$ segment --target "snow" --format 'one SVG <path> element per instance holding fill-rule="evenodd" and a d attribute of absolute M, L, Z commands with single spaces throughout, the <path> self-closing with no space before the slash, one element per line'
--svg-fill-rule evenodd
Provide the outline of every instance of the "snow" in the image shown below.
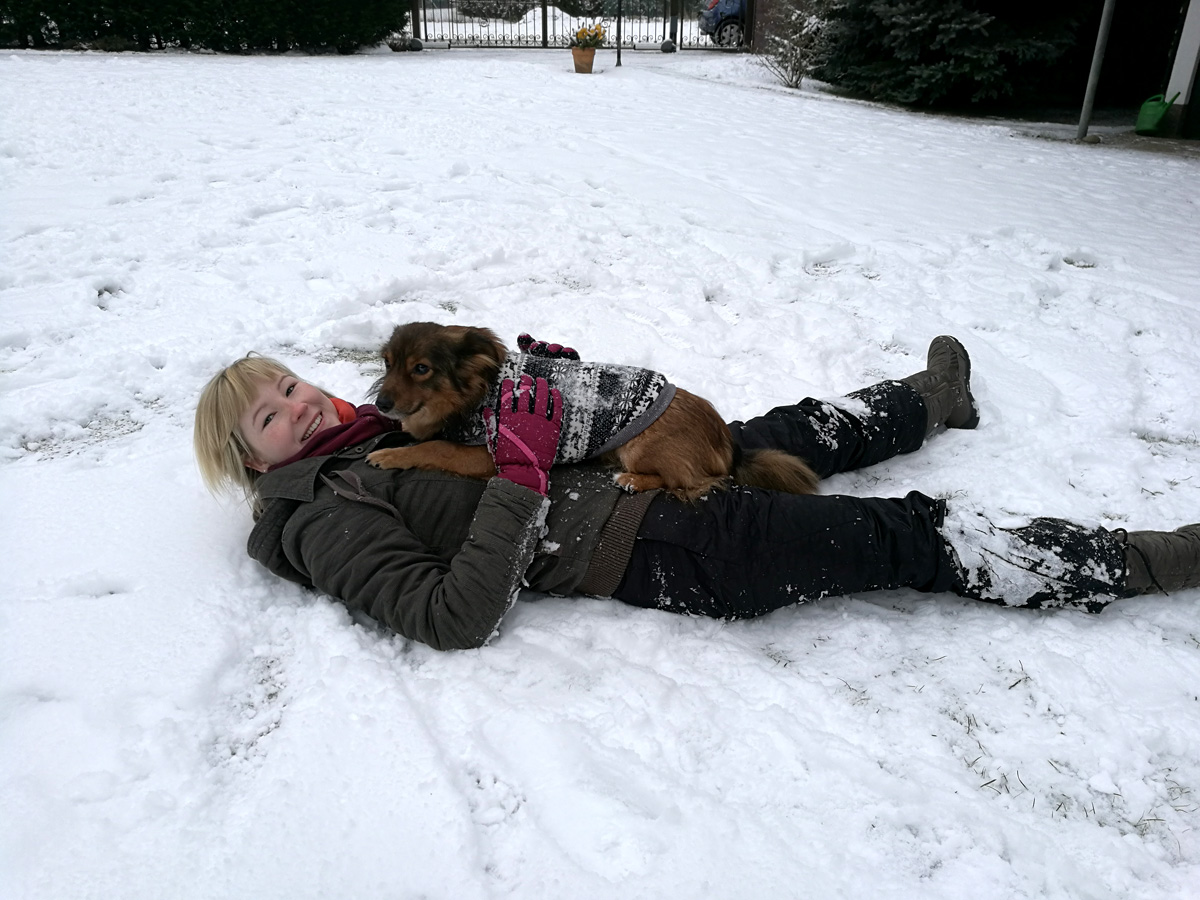
<path fill-rule="evenodd" d="M 945 119 L 846 100 L 814 88 L 788 93 L 741 55 L 598 54 L 596 75 L 575 76 L 566 52 L 431 52 L 335 58 L 12 53 L 1 59 L 0 483 L 6 575 L 0 588 L 0 895 L 7 898 L 290 897 L 1121 898 L 1200 898 L 1200 591 L 1122 601 L 1102 613 L 1016 610 L 903 591 L 833 599 L 737 624 L 685 618 L 584 597 L 517 603 L 489 648 L 443 655 L 385 634 L 322 596 L 274 579 L 244 555 L 248 510 L 205 493 L 190 452 L 192 409 L 206 378 L 251 348 L 276 356 L 346 399 L 361 402 L 377 372 L 376 349 L 399 321 L 490 326 L 513 343 L 521 331 L 577 347 L 585 358 L 655 368 L 736 419 L 809 395 L 827 397 L 920 369 L 931 336 L 956 333 L 971 351 L 981 427 L 935 436 L 921 452 L 829 480 L 826 491 L 889 496 L 917 489 L 1006 524 L 1050 514 L 1122 528 L 1178 527 L 1200 512 L 1197 362 L 1200 339 L 1200 160 L 1034 138 L 1004 124 Z"/>

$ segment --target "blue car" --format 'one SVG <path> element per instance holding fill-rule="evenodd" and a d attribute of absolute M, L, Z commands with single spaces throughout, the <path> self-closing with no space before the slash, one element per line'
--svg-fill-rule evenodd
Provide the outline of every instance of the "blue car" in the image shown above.
<path fill-rule="evenodd" d="M 714 44 L 723 47 L 738 47 L 743 43 L 746 7 L 745 0 L 701 0 L 704 4 L 701 8 L 699 15 L 700 32 L 710 37 Z"/>

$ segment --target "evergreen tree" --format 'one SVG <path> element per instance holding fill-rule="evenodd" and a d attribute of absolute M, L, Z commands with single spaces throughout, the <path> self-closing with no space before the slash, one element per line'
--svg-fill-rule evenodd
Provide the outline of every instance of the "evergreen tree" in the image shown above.
<path fill-rule="evenodd" d="M 818 78 L 873 98 L 914 105 L 954 105 L 1028 95 L 1055 62 L 1075 44 L 1083 13 L 1081 0 L 1039 5 L 1021 0 L 830 0 L 825 28 L 825 49 L 814 73 Z"/>

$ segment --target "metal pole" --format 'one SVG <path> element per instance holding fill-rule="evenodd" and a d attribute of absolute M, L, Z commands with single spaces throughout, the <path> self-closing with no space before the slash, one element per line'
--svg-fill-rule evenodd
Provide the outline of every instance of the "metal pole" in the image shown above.
<path fill-rule="evenodd" d="M 1115 5 L 1115 0 L 1105 0 L 1093 58 L 1077 133 L 1076 140 L 1082 140 L 1087 134 L 1092 114 L 1095 96 Z"/>
<path fill-rule="evenodd" d="M 616 66 L 621 68 L 621 54 L 623 10 L 622 0 L 618 0 L 617 5 L 617 53 Z"/>

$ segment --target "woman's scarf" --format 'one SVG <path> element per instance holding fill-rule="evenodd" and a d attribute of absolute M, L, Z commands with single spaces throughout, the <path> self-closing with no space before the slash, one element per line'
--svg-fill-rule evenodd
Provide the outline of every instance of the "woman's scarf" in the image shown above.
<path fill-rule="evenodd" d="M 356 407 L 338 398 L 331 398 L 341 424 L 322 430 L 307 442 L 298 453 L 284 461 L 269 467 L 268 471 L 273 471 L 303 459 L 331 454 L 397 428 L 399 423 L 379 412 L 376 406 L 368 404 Z"/>

